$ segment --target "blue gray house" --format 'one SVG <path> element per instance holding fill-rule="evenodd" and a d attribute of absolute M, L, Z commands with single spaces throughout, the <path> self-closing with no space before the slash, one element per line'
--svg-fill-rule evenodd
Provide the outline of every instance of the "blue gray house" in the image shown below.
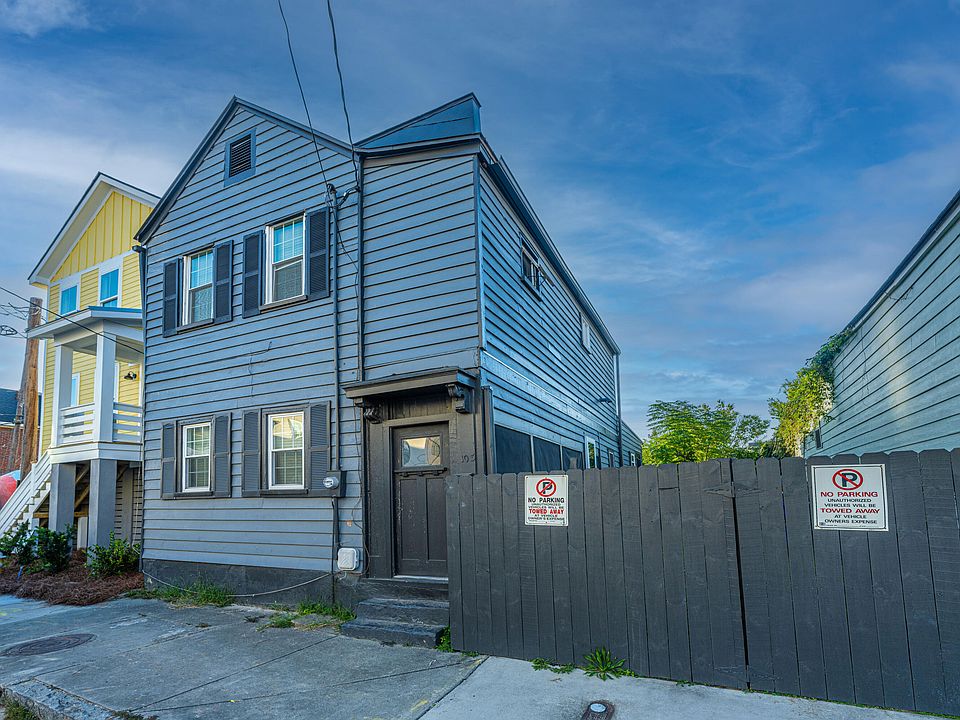
<path fill-rule="evenodd" d="M 149 577 L 177 584 L 202 576 L 265 602 L 330 595 L 336 577 L 341 599 L 414 591 L 443 595 L 446 575 L 445 478 L 452 473 L 524 472 L 637 463 L 640 441 L 620 420 L 619 348 L 525 198 L 517 182 L 481 132 L 478 100 L 470 94 L 351 146 L 239 98 L 230 102 L 137 234 L 143 248 L 145 307 L 145 465 L 144 568 Z"/>

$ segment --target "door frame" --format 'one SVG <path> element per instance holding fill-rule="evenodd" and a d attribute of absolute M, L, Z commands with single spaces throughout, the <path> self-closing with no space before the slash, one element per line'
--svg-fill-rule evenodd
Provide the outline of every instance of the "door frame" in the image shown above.
<path fill-rule="evenodd" d="M 402 472 L 398 466 L 400 441 L 406 436 L 416 436 L 428 433 L 435 429 L 441 434 L 441 474 L 444 479 L 452 474 L 451 457 L 450 420 L 435 422 L 414 422 L 395 425 L 389 428 L 391 496 L 392 503 L 393 539 L 392 556 L 393 576 L 401 579 L 405 578 L 445 580 L 448 575 L 438 576 L 418 575 L 414 573 L 400 573 L 400 562 L 399 549 L 401 541 L 402 525 L 400 519 L 399 473 Z M 417 466 L 414 470 L 422 470 L 415 475 L 425 475 L 429 473 L 429 466 Z M 446 523 L 445 516 L 442 523 Z"/>

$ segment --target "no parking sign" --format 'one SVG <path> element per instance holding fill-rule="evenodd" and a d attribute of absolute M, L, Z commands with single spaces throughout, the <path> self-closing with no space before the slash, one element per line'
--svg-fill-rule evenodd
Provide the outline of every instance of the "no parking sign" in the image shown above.
<path fill-rule="evenodd" d="M 525 476 L 525 525 L 568 526 L 567 504 L 568 476 L 564 474 L 559 475 L 529 474 Z"/>
<path fill-rule="evenodd" d="M 885 468 L 881 463 L 876 465 L 812 466 L 814 505 L 814 528 L 819 529 L 884 531 L 888 529 L 887 521 Z"/>

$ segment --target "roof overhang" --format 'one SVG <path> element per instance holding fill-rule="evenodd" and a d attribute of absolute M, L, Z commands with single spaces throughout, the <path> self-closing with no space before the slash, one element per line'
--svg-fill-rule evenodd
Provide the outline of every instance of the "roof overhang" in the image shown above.
<path fill-rule="evenodd" d="M 49 285 L 54 275 L 96 216 L 112 192 L 117 192 L 153 208 L 160 199 L 155 195 L 100 172 L 92 181 L 37 265 L 30 274 L 29 279 L 30 284 Z"/>
<path fill-rule="evenodd" d="M 357 402 L 369 398 L 400 394 L 415 394 L 443 388 L 457 387 L 475 389 L 477 385 L 477 377 L 461 368 L 448 367 L 439 369 L 391 375 L 384 378 L 348 383 L 342 386 L 347 397 Z"/>
<path fill-rule="evenodd" d="M 140 309 L 90 307 L 85 309 L 40 325 L 28 331 L 28 338 L 35 339 L 51 340 L 55 346 L 65 346 L 82 353 L 96 354 L 98 336 L 104 335 L 116 338 L 116 354 L 118 359 L 130 362 L 139 362 L 143 355 L 143 315 Z"/>

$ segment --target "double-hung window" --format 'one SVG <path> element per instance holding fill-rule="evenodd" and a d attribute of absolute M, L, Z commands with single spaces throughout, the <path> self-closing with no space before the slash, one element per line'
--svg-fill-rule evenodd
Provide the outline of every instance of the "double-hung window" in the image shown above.
<path fill-rule="evenodd" d="M 119 306 L 120 270 L 118 267 L 101 274 L 99 280 L 99 305 L 102 307 L 109 307 L 114 308 Z"/>
<path fill-rule="evenodd" d="M 213 319 L 213 283 L 214 279 L 213 266 L 214 250 L 206 250 L 185 258 L 184 297 L 183 319 L 186 325 Z"/>
<path fill-rule="evenodd" d="M 268 415 L 267 420 L 268 445 L 267 470 L 269 489 L 301 489 L 305 488 L 304 479 L 304 412 L 289 412 Z"/>
<path fill-rule="evenodd" d="M 74 312 L 78 310 L 78 288 L 76 284 L 70 286 L 61 288 L 59 314 L 64 315 Z"/>
<path fill-rule="evenodd" d="M 211 422 L 186 425 L 182 427 L 182 462 L 181 475 L 183 492 L 206 492 L 210 490 Z"/>
<path fill-rule="evenodd" d="M 266 276 L 266 303 L 277 302 L 304 295 L 304 218 L 302 216 L 267 228 L 268 270 Z"/>
<path fill-rule="evenodd" d="M 585 316 L 581 314 L 580 318 L 581 322 L 581 344 L 583 348 L 589 352 L 592 350 L 592 333 L 589 322 Z"/>
<path fill-rule="evenodd" d="M 524 281 L 534 292 L 539 292 L 541 286 L 542 272 L 539 260 L 534 252 L 525 243 L 521 243 L 521 252 L 522 272 Z"/>

